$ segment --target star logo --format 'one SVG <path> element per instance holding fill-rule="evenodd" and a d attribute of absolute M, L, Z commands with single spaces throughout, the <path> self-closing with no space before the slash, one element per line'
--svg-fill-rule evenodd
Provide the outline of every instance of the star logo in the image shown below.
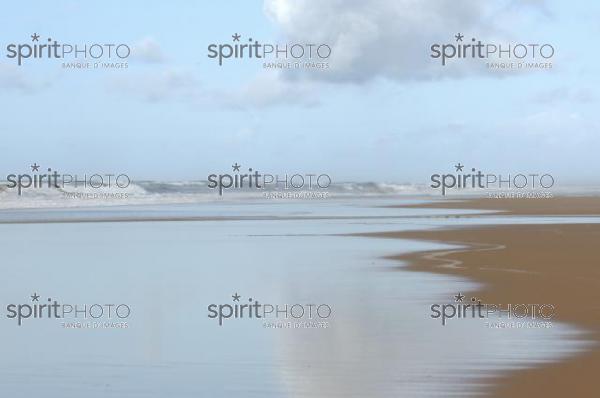
<path fill-rule="evenodd" d="M 233 301 L 238 301 L 239 303 L 240 299 L 241 296 L 237 294 L 237 291 L 233 296 L 232 294 Z"/>
<path fill-rule="evenodd" d="M 465 165 L 461 165 L 460 162 L 458 164 L 454 166 L 456 170 L 457 171 L 461 171 L 462 173 L 464 166 Z"/>
<path fill-rule="evenodd" d="M 36 164 L 38 163 L 34 163 L 34 164 L 30 166 L 33 172 L 34 171 L 38 171 L 40 166 L 38 165 Z"/>
<path fill-rule="evenodd" d="M 458 294 L 454 296 L 455 300 L 455 302 L 463 302 L 463 299 L 466 297 L 460 293 L 458 293 Z"/>
<path fill-rule="evenodd" d="M 241 37 L 242 36 L 237 33 L 236 32 L 233 36 L 232 34 L 233 41 L 237 41 L 239 42 Z"/>
<path fill-rule="evenodd" d="M 39 297 L 41 296 L 37 295 L 37 293 L 34 293 L 34 295 L 30 296 L 32 298 L 32 302 L 35 301 L 39 301 Z"/>
<path fill-rule="evenodd" d="M 460 33 L 459 33 L 456 35 L 455 36 L 457 42 L 459 41 L 463 41 L 464 35 L 463 35 Z"/>
<path fill-rule="evenodd" d="M 237 162 L 233 165 L 232 166 L 233 171 L 238 171 L 239 173 L 241 165 L 238 165 Z"/>
<path fill-rule="evenodd" d="M 36 42 L 39 41 L 40 36 L 36 33 L 35 32 L 32 36 L 31 34 L 32 42 Z"/>

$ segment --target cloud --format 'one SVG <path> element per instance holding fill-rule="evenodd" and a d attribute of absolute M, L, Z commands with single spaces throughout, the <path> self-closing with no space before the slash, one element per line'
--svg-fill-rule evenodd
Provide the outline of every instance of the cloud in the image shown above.
<path fill-rule="evenodd" d="M 131 75 L 126 78 L 121 77 L 110 80 L 109 87 L 111 91 L 119 93 L 126 93 L 150 102 L 159 102 L 169 100 L 188 100 L 193 99 L 199 94 L 199 83 L 193 74 L 186 70 L 171 67 L 158 71 Z"/>
<path fill-rule="evenodd" d="M 166 57 L 163 52 L 158 42 L 153 39 L 148 37 L 143 39 L 137 43 L 133 45 L 132 52 L 132 58 L 148 63 L 162 63 L 166 61 Z"/>
<path fill-rule="evenodd" d="M 455 62 L 443 67 L 428 56 L 431 44 L 454 42 L 454 35 L 460 31 L 467 37 L 505 40 L 508 36 L 502 28 L 511 16 L 525 10 L 541 9 L 544 0 L 529 0 L 521 7 L 516 3 L 496 3 L 462 0 L 438 0 L 431 2 L 412 0 L 325 0 L 318 2 L 311 0 L 264 0 L 263 11 L 274 23 L 281 36 L 273 39 L 276 43 L 327 44 L 333 49 L 328 69 L 289 70 L 262 72 L 233 89 L 201 87 L 192 73 L 184 73 L 171 67 L 158 43 L 152 38 L 142 39 L 133 49 L 133 56 L 147 63 L 164 63 L 164 72 L 134 76 L 121 84 L 123 90 L 149 101 L 192 99 L 192 105 L 213 106 L 231 109 L 258 109 L 275 106 L 290 105 L 309 107 L 318 105 L 319 92 L 327 89 L 326 83 L 362 83 L 381 78 L 398 81 L 419 81 L 446 78 L 461 78 L 480 73 L 498 78 L 520 72 L 488 71 L 482 62 Z M 519 25 L 528 19 L 526 15 L 519 14 Z"/>
<path fill-rule="evenodd" d="M 559 102 L 564 102 L 589 103 L 595 101 L 595 96 L 593 92 L 586 88 L 576 88 L 563 86 L 552 89 L 539 92 L 533 97 L 533 101 L 542 104 L 553 104 Z"/>
<path fill-rule="evenodd" d="M 298 84 L 279 78 L 277 73 L 264 73 L 256 76 L 248 82 L 234 89 L 218 88 L 208 88 L 202 84 L 192 71 L 173 67 L 167 67 L 162 70 L 131 75 L 126 78 L 120 77 L 114 78 L 109 81 L 109 90 L 115 93 L 129 95 L 148 102 L 182 101 L 188 102 L 193 106 L 236 110 L 259 109 L 281 105 L 298 105 L 308 107 L 319 105 L 312 82 Z"/>
<path fill-rule="evenodd" d="M 425 80 L 446 77 L 461 77 L 473 73 L 472 68 L 477 67 L 484 71 L 483 63 L 467 63 L 448 65 L 442 68 L 429 57 L 429 47 L 434 43 L 454 41 L 453 36 L 458 32 L 479 37 L 508 37 L 501 22 L 523 10 L 514 5 L 510 7 L 496 7 L 493 2 L 458 0 L 421 1 L 409 0 L 326 0 L 319 2 L 307 0 L 265 0 L 264 11 L 280 30 L 288 41 L 303 43 L 328 43 L 332 49 L 329 71 L 306 71 L 303 76 L 317 80 L 360 83 L 379 77 L 397 80 Z M 529 1 L 525 9 L 535 9 Z M 494 74 L 498 77 L 505 74 Z"/>
<path fill-rule="evenodd" d="M 315 95 L 315 91 L 312 84 L 309 82 L 298 84 L 280 78 L 278 73 L 267 72 L 259 75 L 240 88 L 235 90 L 216 93 L 215 97 L 222 106 L 234 109 L 239 109 L 262 108 L 279 105 L 298 105 L 308 107 L 312 107 L 318 105 L 318 101 Z"/>
<path fill-rule="evenodd" d="M 44 85 L 26 76 L 26 74 L 17 66 L 4 64 L 0 63 L 0 88 L 3 90 L 11 90 L 27 94 L 34 93 Z"/>
<path fill-rule="evenodd" d="M 326 83 L 362 83 L 381 78 L 397 81 L 419 81 L 446 78 L 461 78 L 480 73 L 497 78 L 521 72 L 491 71 L 486 69 L 483 62 L 455 62 L 443 67 L 428 55 L 431 44 L 454 42 L 454 35 L 461 31 L 467 38 L 474 37 L 504 41 L 510 36 L 503 30 L 511 16 L 521 11 L 538 9 L 544 4 L 542 0 L 528 0 L 522 8 L 516 3 L 457 0 L 438 0 L 431 2 L 412 0 L 325 0 L 318 2 L 311 0 L 265 0 L 263 10 L 274 23 L 281 37 L 272 38 L 276 43 L 327 44 L 333 49 L 328 69 L 287 70 L 262 72 L 235 88 L 218 87 L 214 88 L 201 87 L 193 74 L 174 70 L 168 64 L 158 43 L 149 37 L 134 46 L 133 55 L 147 62 L 163 62 L 168 69 L 159 74 L 133 77 L 122 84 L 124 89 L 146 100 L 153 101 L 192 99 L 192 105 L 210 106 L 231 109 L 258 109 L 275 106 L 290 105 L 309 107 L 318 105 L 319 93 L 330 87 Z M 519 15 L 519 25 L 528 19 L 526 15 Z"/>

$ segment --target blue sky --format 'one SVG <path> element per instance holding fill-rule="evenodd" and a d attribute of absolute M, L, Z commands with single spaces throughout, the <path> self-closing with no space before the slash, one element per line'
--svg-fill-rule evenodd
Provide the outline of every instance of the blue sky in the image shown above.
<path fill-rule="evenodd" d="M 88 171 L 125 172 L 135 178 L 178 179 L 204 179 L 209 173 L 225 171 L 235 162 L 266 172 L 325 172 L 338 180 L 427 182 L 430 174 L 447 171 L 457 162 L 489 172 L 549 172 L 570 183 L 599 183 L 600 162 L 595 161 L 600 147 L 598 103 L 600 99 L 597 49 L 599 6 L 594 2 L 524 1 L 441 1 L 437 2 L 325 0 L 321 1 L 270 0 L 218 2 L 53 2 L 37 1 L 5 4 L 1 18 L 0 103 L 4 113 L 0 131 L 1 166 L 7 173 L 23 171 L 33 162 L 73 174 Z M 457 32 L 486 41 L 551 43 L 556 50 L 552 70 L 497 73 L 471 61 L 443 68 L 427 53 L 432 42 L 450 43 Z M 260 62 L 228 62 L 220 68 L 206 53 L 210 43 L 229 43 L 233 33 L 271 43 L 322 41 L 332 45 L 331 71 L 291 71 L 282 73 L 263 69 Z M 5 55 L 8 43 L 28 43 L 33 32 L 67 43 L 115 42 L 131 44 L 134 50 L 126 70 L 64 71 L 56 60 L 38 60 L 19 67 Z"/>

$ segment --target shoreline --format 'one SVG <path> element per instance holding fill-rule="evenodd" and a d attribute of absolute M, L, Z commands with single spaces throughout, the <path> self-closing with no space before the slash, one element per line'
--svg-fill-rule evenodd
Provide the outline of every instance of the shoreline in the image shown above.
<path fill-rule="evenodd" d="M 359 235 L 369 237 L 416 240 L 446 244 L 459 245 L 454 249 L 442 249 L 418 252 L 388 257 L 406 263 L 405 270 L 457 276 L 480 283 L 482 288 L 472 292 L 460 292 L 469 297 L 474 296 L 486 303 L 550 303 L 556 306 L 556 321 L 568 323 L 586 332 L 580 338 L 596 343 L 586 350 L 566 359 L 540 365 L 536 367 L 502 372 L 484 381 L 492 386 L 485 390 L 485 396 L 516 398 L 538 396 L 553 397 L 576 396 L 592 396 L 600 390 L 595 379 L 600 365 L 600 304 L 596 303 L 600 290 L 600 224 L 586 223 L 562 224 L 522 224 L 448 227 L 426 231 L 369 233 Z M 458 201 L 439 201 L 422 205 L 397 206 L 393 207 L 497 210 L 493 215 L 550 215 L 570 215 L 575 216 L 600 215 L 600 197 L 561 197 L 552 199 L 470 199 Z M 449 263 L 459 267 L 448 267 Z"/>
<path fill-rule="evenodd" d="M 521 198 L 517 199 L 511 198 L 487 198 L 483 197 L 471 198 L 463 198 L 441 199 L 421 204 L 399 205 L 388 206 L 392 208 L 435 209 L 466 210 L 473 210 L 488 211 L 487 213 L 475 214 L 469 214 L 469 216 L 506 215 L 531 216 L 600 216 L 600 196 L 561 196 L 551 198 L 537 199 Z"/>

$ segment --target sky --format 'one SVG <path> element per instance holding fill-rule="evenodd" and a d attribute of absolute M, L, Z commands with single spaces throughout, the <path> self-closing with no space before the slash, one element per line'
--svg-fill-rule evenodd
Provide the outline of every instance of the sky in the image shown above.
<path fill-rule="evenodd" d="M 205 179 L 208 174 L 230 171 L 233 163 L 272 173 L 327 173 L 337 180 L 427 183 L 431 174 L 451 171 L 456 162 L 491 173 L 541 172 L 554 174 L 561 183 L 599 184 L 600 115 L 598 108 L 600 93 L 597 39 L 600 35 L 600 4 L 590 1 L 529 1 L 295 0 L 244 1 L 217 2 L 159 1 L 101 2 L 48 1 L 11 2 L 4 5 L 0 21 L 0 129 L 0 175 L 26 171 L 33 162 L 67 173 L 124 172 L 136 179 Z M 454 43 L 457 32 L 490 43 L 550 43 L 555 50 L 551 70 L 492 71 L 478 60 L 453 60 L 445 67 L 429 56 L 432 43 Z M 222 66 L 207 56 L 209 44 L 231 43 L 234 33 L 266 43 L 327 43 L 332 49 L 328 70 L 270 70 L 255 60 L 226 60 Z M 33 33 L 65 43 L 126 43 L 133 49 L 126 69 L 92 70 L 66 70 L 54 59 L 26 60 L 21 67 L 6 56 L 9 43 L 30 44 Z"/>

